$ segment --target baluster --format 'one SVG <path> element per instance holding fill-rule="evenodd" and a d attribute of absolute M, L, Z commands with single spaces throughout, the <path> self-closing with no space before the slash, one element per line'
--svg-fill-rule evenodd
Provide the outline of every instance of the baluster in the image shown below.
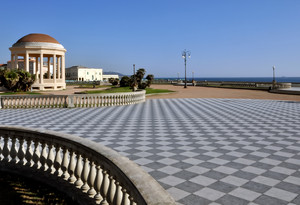
<path fill-rule="evenodd" d="M 18 153 L 17 155 L 19 159 L 18 164 L 22 166 L 25 164 L 24 157 L 25 157 L 25 153 L 23 148 L 24 144 L 23 146 L 24 142 L 24 138 L 20 137 L 18 138 L 19 142 L 19 146 Z"/>
<path fill-rule="evenodd" d="M 49 152 L 48 150 L 48 156 L 46 162 L 48 166 L 48 171 L 52 174 L 54 171 L 53 167 L 54 161 L 54 154 L 53 149 L 53 145 L 50 141 L 51 144 L 48 145 Z"/>
<path fill-rule="evenodd" d="M 109 179 L 109 183 L 110 181 L 108 192 L 108 196 L 107 198 L 109 203 L 112 204 L 114 199 L 116 189 L 115 182 L 114 184 L 115 180 L 114 181 L 113 176 L 110 176 Z"/>
<path fill-rule="evenodd" d="M 78 154 L 77 152 L 77 161 L 75 169 L 75 175 L 77 179 L 75 183 L 75 185 L 78 189 L 79 188 L 81 187 L 83 183 L 81 179 L 81 175 L 83 167 L 82 166 L 82 158 L 81 154 Z"/>
<path fill-rule="evenodd" d="M 68 180 L 69 182 L 73 184 L 76 180 L 75 175 L 74 177 L 75 164 L 76 166 L 75 161 L 75 153 L 71 148 L 70 156 L 70 160 L 68 168 L 68 173 L 69 171 L 70 176 Z"/>
<path fill-rule="evenodd" d="M 68 149 L 64 147 L 63 150 L 63 155 L 62 168 L 61 168 L 63 172 L 63 176 L 62 174 L 63 179 L 68 180 L 69 176 L 70 176 L 68 172 L 68 166 L 69 162 L 68 155 L 69 154 Z"/>
<path fill-rule="evenodd" d="M 11 161 L 11 163 L 16 164 L 17 160 L 16 158 L 17 156 L 16 143 L 16 139 L 14 135 L 11 140 L 12 142 L 10 153 Z"/>
<path fill-rule="evenodd" d="M 98 164 L 96 167 L 96 173 L 95 186 L 96 194 L 94 198 L 95 198 L 97 204 L 99 204 L 103 199 L 103 198 L 100 193 L 101 187 L 103 180 L 102 170 L 100 166 Z"/>
<path fill-rule="evenodd" d="M 4 163 L 8 163 L 9 161 L 9 157 L 8 157 L 10 153 L 10 151 L 8 145 L 8 136 L 6 135 L 4 135 L 4 144 L 2 153 L 4 158 L 3 159 Z"/>
<path fill-rule="evenodd" d="M 2 140 L 2 136 L 0 134 L 0 161 L 1 161 L 2 147 L 1 148 Z M 1 99 L 0 98 L 0 100 L 1 100 Z M 1 102 L 0 101 L 0 103 L 1 103 Z"/>
<path fill-rule="evenodd" d="M 122 190 L 121 192 L 122 187 L 121 187 L 119 182 L 116 181 L 115 184 L 116 184 L 116 188 L 114 200 L 114 202 L 113 200 L 114 204 L 119 205 L 121 205 L 122 201 Z"/>
<path fill-rule="evenodd" d="M 83 162 L 84 162 L 83 169 L 81 176 L 81 177 L 83 184 L 81 187 L 81 190 L 86 193 L 88 191 L 89 187 L 87 183 L 88 176 L 89 170 L 89 162 L 87 158 L 85 156 Z"/>
<path fill-rule="evenodd" d="M 55 173 L 53 174 L 56 176 L 60 176 L 62 175 L 62 171 L 61 168 L 62 162 L 60 150 L 61 150 L 59 145 L 57 143 L 55 149 L 56 150 L 56 154 L 54 162 Z"/>
<path fill-rule="evenodd" d="M 47 157 L 46 142 L 43 141 L 41 144 L 42 144 L 42 150 L 40 158 L 41 167 L 39 168 L 43 171 L 46 171 L 47 169 L 46 161 Z"/>
<path fill-rule="evenodd" d="M 32 158 L 34 163 L 33 166 L 34 169 L 38 169 L 40 168 L 39 159 L 40 161 L 40 156 L 39 143 L 37 138 L 34 142 L 34 149 L 33 156 Z"/>
<path fill-rule="evenodd" d="M 122 199 L 122 203 L 120 204 L 125 205 L 129 205 L 130 201 L 129 203 L 129 196 L 126 189 L 124 187 L 122 190 L 123 195 Z"/>
<path fill-rule="evenodd" d="M 105 199 L 107 199 L 107 195 L 109 186 L 109 180 L 107 171 L 103 170 L 103 183 L 100 189 L 101 194 L 103 198 L 103 199 L 100 204 L 108 204 L 107 200 Z"/>
<path fill-rule="evenodd" d="M 26 141 L 27 146 L 25 156 L 26 161 L 27 161 L 25 165 L 26 166 L 31 167 L 32 165 L 32 161 L 31 161 L 33 156 L 33 152 L 31 146 L 31 142 L 33 141 L 29 138 L 27 138 Z"/>
<path fill-rule="evenodd" d="M 90 170 L 88 178 L 88 181 L 87 181 L 90 188 L 87 193 L 89 193 L 87 194 L 91 197 L 94 197 L 96 193 L 96 192 L 94 188 L 94 184 L 96 175 L 95 164 L 93 161 L 91 161 L 90 166 Z"/>
<path fill-rule="evenodd" d="M 131 195 L 131 197 L 129 197 L 130 203 L 130 205 L 136 205 L 135 201 L 134 203 L 134 199 Z"/>

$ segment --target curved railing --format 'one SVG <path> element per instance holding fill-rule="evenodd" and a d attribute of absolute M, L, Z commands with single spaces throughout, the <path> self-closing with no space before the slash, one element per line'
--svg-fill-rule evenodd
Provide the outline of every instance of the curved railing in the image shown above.
<path fill-rule="evenodd" d="M 145 172 L 136 164 L 109 148 L 82 138 L 70 135 L 57 133 L 57 132 L 7 126 L 0 126 L 0 170 L 3 171 L 13 172 L 30 177 L 36 178 L 53 186 L 64 192 L 81 204 L 90 204 L 92 202 L 98 204 L 113 204 L 118 205 L 145 204 L 162 205 L 175 204 L 174 200 L 150 175 Z M 81 195 L 77 195 L 79 191 Z"/>
<path fill-rule="evenodd" d="M 113 93 L 99 94 L 85 94 L 63 95 L 4 95 L 0 96 L 0 108 L 6 109 L 11 108 L 53 108 L 90 107 L 112 106 L 121 105 L 128 105 L 133 104 L 140 103 L 145 101 L 145 90 L 134 92 Z"/>

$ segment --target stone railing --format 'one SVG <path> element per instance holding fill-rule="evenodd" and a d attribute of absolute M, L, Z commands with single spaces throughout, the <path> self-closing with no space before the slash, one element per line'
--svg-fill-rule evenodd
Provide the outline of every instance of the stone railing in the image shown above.
<path fill-rule="evenodd" d="M 48 184 L 63 192 L 80 204 L 100 204 L 129 205 L 133 204 L 166 205 L 175 204 L 174 200 L 153 178 L 134 163 L 111 149 L 104 146 L 79 137 L 50 131 L 46 131 L 17 127 L 0 126 L 0 171 L 13 172 Z"/>
<path fill-rule="evenodd" d="M 273 86 L 273 83 L 271 82 L 231 82 L 213 81 L 200 81 L 202 82 L 197 82 L 196 85 L 201 86 L 218 86 L 222 87 L 223 86 L 237 87 L 254 88 L 269 88 Z M 276 83 L 276 88 L 280 89 L 283 88 L 289 88 L 291 87 L 291 83 Z"/>
<path fill-rule="evenodd" d="M 107 106 L 126 105 L 140 103 L 145 101 L 145 90 L 141 90 L 143 91 L 131 92 L 118 93 L 98 94 L 85 94 L 63 95 L 4 95 L 0 96 L 0 109 L 15 108 L 50 108 L 83 107 L 94 107 Z"/>

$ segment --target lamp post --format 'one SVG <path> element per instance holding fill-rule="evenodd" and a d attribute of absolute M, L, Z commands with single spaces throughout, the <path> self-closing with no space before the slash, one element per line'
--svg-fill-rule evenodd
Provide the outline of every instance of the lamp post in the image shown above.
<path fill-rule="evenodd" d="M 187 84 L 186 73 L 186 65 L 187 57 L 190 58 L 191 56 L 191 55 L 190 51 L 186 51 L 186 48 L 182 53 L 182 58 L 184 59 L 185 67 L 185 83 L 184 88 L 187 88 Z"/>
<path fill-rule="evenodd" d="M 273 66 L 273 88 L 274 90 L 276 86 L 275 73 L 275 66 Z"/>
<path fill-rule="evenodd" d="M 136 91 L 136 85 L 135 72 L 135 64 L 133 64 L 133 86 L 132 87 L 133 91 Z"/>
<path fill-rule="evenodd" d="M 192 71 L 192 81 L 194 81 L 194 71 Z"/>

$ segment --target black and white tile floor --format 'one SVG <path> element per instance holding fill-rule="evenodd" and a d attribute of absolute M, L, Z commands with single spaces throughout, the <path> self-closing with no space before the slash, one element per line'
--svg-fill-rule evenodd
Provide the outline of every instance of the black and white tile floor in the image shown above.
<path fill-rule="evenodd" d="M 15 125 L 45 129 L 77 135 L 105 145 L 119 152 L 139 164 L 163 186 L 176 200 L 180 204 L 209 204 L 213 205 L 222 204 L 259 204 L 264 205 L 291 204 L 300 204 L 300 102 L 236 99 L 158 99 L 156 100 L 149 100 L 145 103 L 127 106 L 96 108 L 58 109 L 34 109 L 0 110 L 0 124 Z"/>

